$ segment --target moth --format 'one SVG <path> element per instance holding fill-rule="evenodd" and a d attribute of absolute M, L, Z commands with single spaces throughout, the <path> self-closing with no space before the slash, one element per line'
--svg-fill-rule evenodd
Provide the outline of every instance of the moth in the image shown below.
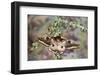
<path fill-rule="evenodd" d="M 57 56 L 61 55 L 60 56 L 64 53 L 64 51 L 68 50 L 72 50 L 80 48 L 79 47 L 79 43 L 74 42 L 71 40 L 63 38 L 65 37 L 59 36 L 55 36 L 57 37 L 39 37 L 38 39 L 39 43 L 40 43 L 49 48 L 49 50 L 54 52 L 56 56 L 59 55 Z M 58 56 L 58 59 L 61 59 L 61 57 L 59 58 Z"/>

